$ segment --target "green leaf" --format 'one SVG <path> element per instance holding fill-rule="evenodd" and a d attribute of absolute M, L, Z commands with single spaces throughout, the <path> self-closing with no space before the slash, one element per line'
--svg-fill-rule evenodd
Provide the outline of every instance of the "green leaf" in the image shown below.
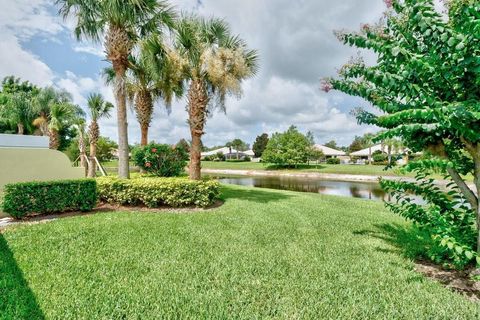
<path fill-rule="evenodd" d="M 450 46 L 454 46 L 456 42 L 456 39 L 453 37 L 451 37 L 448 41 L 448 45 Z"/>

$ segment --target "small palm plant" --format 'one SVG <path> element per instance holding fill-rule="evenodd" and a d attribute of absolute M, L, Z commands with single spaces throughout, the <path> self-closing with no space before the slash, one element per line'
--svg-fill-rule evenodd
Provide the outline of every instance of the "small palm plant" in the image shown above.
<path fill-rule="evenodd" d="M 153 0 L 55 0 L 61 6 L 60 13 L 66 18 L 72 15 L 76 20 L 75 34 L 79 40 L 82 36 L 95 41 L 100 41 L 103 37 L 107 60 L 111 62 L 115 74 L 114 91 L 117 109 L 119 157 L 119 169 L 118 173 L 120 178 L 129 178 L 129 160 L 126 101 L 125 76 L 129 65 L 128 58 L 135 47 L 139 39 L 159 30 L 165 26 L 172 27 L 174 23 L 174 13 L 166 1 Z"/>
<path fill-rule="evenodd" d="M 246 43 L 237 36 L 232 35 L 227 24 L 222 20 L 214 18 L 207 20 L 194 16 L 181 18 L 178 24 L 175 45 L 176 51 L 171 53 L 171 60 L 175 62 L 182 71 L 185 83 L 188 87 L 188 121 L 190 128 L 192 140 L 190 154 L 189 175 L 191 179 L 196 180 L 201 179 L 201 138 L 203 134 L 207 118 L 214 108 L 219 108 L 224 111 L 227 95 L 241 96 L 242 90 L 241 86 L 243 81 L 255 75 L 258 69 L 258 56 L 256 51 L 248 49 Z"/>
<path fill-rule="evenodd" d="M 23 92 L 18 92 L 8 97 L 6 102 L 0 110 L 0 119 L 4 120 L 4 122 L 17 127 L 17 134 L 24 135 L 26 127 L 31 127 L 34 116 L 29 95 Z"/>
<path fill-rule="evenodd" d="M 33 125 L 39 128 L 42 134 L 49 137 L 49 145 L 50 149 L 58 149 L 60 145 L 60 138 L 59 131 L 68 123 L 74 120 L 77 115 L 81 112 L 78 106 L 73 105 L 71 102 L 71 96 L 67 93 L 63 91 L 58 91 L 52 87 L 48 87 L 41 90 L 33 102 L 33 110 L 37 116 L 33 121 Z"/>
<path fill-rule="evenodd" d="M 114 108 L 113 104 L 104 100 L 102 95 L 97 93 L 89 95 L 87 102 L 91 118 L 91 122 L 89 128 L 90 157 L 90 164 L 88 168 L 88 177 L 95 177 L 97 168 L 96 163 L 96 154 L 98 139 L 99 141 L 100 131 L 98 121 L 103 118 L 109 118 L 111 110 Z"/>
<path fill-rule="evenodd" d="M 86 151 L 86 124 L 85 119 L 79 117 L 75 120 L 74 125 L 77 131 L 78 145 L 79 152 L 80 156 L 80 166 L 85 169 L 85 175 L 89 174 L 88 173 L 88 167 L 86 159 L 87 154 Z"/>

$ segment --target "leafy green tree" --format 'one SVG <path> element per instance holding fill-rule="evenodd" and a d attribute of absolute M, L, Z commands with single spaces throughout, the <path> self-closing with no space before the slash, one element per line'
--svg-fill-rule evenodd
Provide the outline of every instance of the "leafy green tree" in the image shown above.
<path fill-rule="evenodd" d="M 201 178 L 201 139 L 203 135 L 207 117 L 216 107 L 225 110 L 226 97 L 230 95 L 240 96 L 242 92 L 242 81 L 251 77 L 257 72 L 257 52 L 248 49 L 246 44 L 240 37 L 232 35 L 225 21 L 214 18 L 206 20 L 195 16 L 181 18 L 177 26 L 177 32 L 174 46 L 176 50 L 171 53 L 171 58 L 181 71 L 188 89 L 188 104 L 187 109 L 189 117 L 188 121 L 192 138 L 191 142 L 189 172 L 190 179 L 197 180 Z"/>
<path fill-rule="evenodd" d="M 248 145 L 242 140 L 238 138 L 237 138 L 226 144 L 227 147 L 231 147 L 235 149 L 236 151 L 236 155 L 237 161 L 239 158 L 239 152 L 241 151 L 245 151 L 248 149 Z"/>
<path fill-rule="evenodd" d="M 392 210 L 412 220 L 429 233 L 434 244 L 428 252 L 432 260 L 448 262 L 460 267 L 476 258 L 480 265 L 480 111 L 479 107 L 480 93 L 480 48 L 479 44 L 480 32 L 480 3 L 476 0 L 452 0 L 447 3 L 447 10 L 445 14 L 437 12 L 433 0 L 392 0 L 384 23 L 373 26 L 364 25 L 361 32 L 337 34 L 344 43 L 362 49 L 374 50 L 378 57 L 377 63 L 371 67 L 357 58 L 341 68 L 337 79 L 325 79 L 322 84 L 324 90 L 336 89 L 366 99 L 383 112 L 380 116 L 365 111 L 358 113 L 359 122 L 376 125 L 387 130 L 377 136 L 377 141 L 399 137 L 412 152 L 425 152 L 424 160 L 410 163 L 405 170 L 417 172 L 417 183 L 382 181 L 384 188 L 398 197 L 398 202 L 388 204 Z M 437 188 L 428 176 L 433 172 L 443 172 L 452 182 L 445 191 Z M 463 177 L 470 173 L 474 178 L 475 190 L 470 188 Z M 420 195 L 425 201 L 425 205 L 411 201 L 411 194 Z"/>
<path fill-rule="evenodd" d="M 27 134 L 33 131 L 32 123 L 35 117 L 34 111 L 32 107 L 32 99 L 39 93 L 39 88 L 27 81 L 21 82 L 20 78 L 16 78 L 13 76 L 7 76 L 2 81 L 2 88 L 0 92 L 0 120 L 4 125 L 16 130 L 18 134 Z"/>
<path fill-rule="evenodd" d="M 98 121 L 103 118 L 109 118 L 111 110 L 114 108 L 113 104 L 104 100 L 102 94 L 94 93 L 89 95 L 87 103 L 91 120 L 89 127 L 89 134 L 90 154 L 89 152 L 90 164 L 88 170 L 88 177 L 96 177 L 96 169 L 97 167 L 95 158 L 97 157 L 97 146 L 98 140 L 100 136 L 100 130 L 99 126 Z"/>
<path fill-rule="evenodd" d="M 277 133 L 273 134 L 267 145 L 267 146 L 263 153 L 262 158 L 263 162 L 276 164 L 282 166 L 296 166 L 299 164 L 303 164 L 307 163 L 311 154 L 311 145 L 309 140 L 306 136 L 299 132 L 295 126 L 291 126 L 288 130 L 283 133 Z"/>
<path fill-rule="evenodd" d="M 182 151 L 182 152 L 184 156 L 184 160 L 187 161 L 189 160 L 190 145 L 185 139 L 181 139 L 180 141 L 175 144 L 175 148 Z"/>
<path fill-rule="evenodd" d="M 315 138 L 313 132 L 309 131 L 308 131 L 306 135 L 306 136 L 309 141 L 310 145 L 312 145 L 312 147 L 315 143 Z"/>
<path fill-rule="evenodd" d="M 262 135 L 258 136 L 257 136 L 252 148 L 255 155 L 255 157 L 259 158 L 263 156 L 262 155 L 268 143 L 269 139 L 269 137 L 267 133 L 263 133 Z"/>
<path fill-rule="evenodd" d="M 107 137 L 100 136 L 97 142 L 97 146 L 96 155 L 100 163 L 101 162 L 105 162 L 112 161 L 114 158 L 114 151 L 118 149 L 118 144 L 114 141 Z"/>
<path fill-rule="evenodd" d="M 153 33 L 160 32 L 163 26 L 174 26 L 174 14 L 167 2 L 156 0 L 101 0 L 55 0 L 60 6 L 60 12 L 65 18 L 74 17 L 76 24 L 74 32 L 79 40 L 84 37 L 94 41 L 100 41 L 103 37 L 107 60 L 111 63 L 115 74 L 114 89 L 117 111 L 119 155 L 119 168 L 118 174 L 120 178 L 129 178 L 129 155 L 127 121 L 126 96 L 125 76 L 129 65 L 129 57 L 141 38 Z"/>
<path fill-rule="evenodd" d="M 356 135 L 354 139 L 348 148 L 350 153 L 358 151 L 364 149 L 364 145 L 362 137 Z"/>
<path fill-rule="evenodd" d="M 332 140 L 328 142 L 324 145 L 327 147 L 334 149 L 338 149 L 337 142 L 334 140 Z"/>

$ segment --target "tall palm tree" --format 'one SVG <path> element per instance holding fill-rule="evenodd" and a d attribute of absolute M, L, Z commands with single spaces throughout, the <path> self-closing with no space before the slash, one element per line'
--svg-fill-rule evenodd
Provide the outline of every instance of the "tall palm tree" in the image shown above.
<path fill-rule="evenodd" d="M 226 96 L 231 95 L 240 96 L 242 92 L 242 81 L 254 75 L 258 68 L 258 56 L 256 51 L 247 49 L 246 43 L 237 36 L 232 35 L 227 24 L 222 20 L 213 18 L 208 20 L 193 16 L 181 18 L 177 26 L 177 34 L 175 43 L 177 58 L 172 57 L 172 61 L 176 61 L 183 71 L 185 81 L 188 86 L 188 111 L 189 117 L 188 121 L 190 128 L 192 141 L 190 154 L 189 175 L 191 179 L 197 180 L 201 178 L 201 138 L 204 133 L 204 129 L 207 117 L 212 110 L 217 107 L 224 111 Z"/>
<path fill-rule="evenodd" d="M 95 93 L 89 95 L 87 104 L 90 112 L 91 122 L 89 128 L 90 158 L 90 164 L 88 168 L 88 177 L 96 177 L 96 153 L 97 145 L 100 134 L 99 126 L 98 121 L 103 118 L 110 118 L 110 111 L 115 107 L 110 102 L 106 102 L 103 98 L 101 94 Z"/>
<path fill-rule="evenodd" d="M 122 178 L 129 178 L 129 160 L 125 79 L 126 72 L 129 65 L 128 58 L 140 38 L 146 36 L 152 32 L 156 32 L 163 26 L 173 27 L 174 21 L 174 14 L 167 2 L 159 0 L 64 0 L 56 0 L 56 3 L 61 5 L 60 12 L 64 17 L 73 16 L 76 20 L 75 34 L 79 40 L 82 36 L 98 42 L 103 37 L 107 60 L 111 62 L 115 75 L 114 91 L 117 110 L 119 157 L 119 168 L 118 175 Z"/>

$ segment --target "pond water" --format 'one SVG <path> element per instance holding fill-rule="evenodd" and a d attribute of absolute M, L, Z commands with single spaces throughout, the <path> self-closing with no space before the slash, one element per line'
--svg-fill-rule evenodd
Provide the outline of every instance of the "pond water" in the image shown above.
<path fill-rule="evenodd" d="M 324 194 L 366 199 L 375 200 L 388 200 L 389 196 L 384 192 L 378 183 L 353 182 L 322 180 L 317 178 L 262 176 L 252 177 L 238 176 L 234 177 L 230 176 L 215 176 L 221 183 L 263 188 L 304 192 Z"/>

